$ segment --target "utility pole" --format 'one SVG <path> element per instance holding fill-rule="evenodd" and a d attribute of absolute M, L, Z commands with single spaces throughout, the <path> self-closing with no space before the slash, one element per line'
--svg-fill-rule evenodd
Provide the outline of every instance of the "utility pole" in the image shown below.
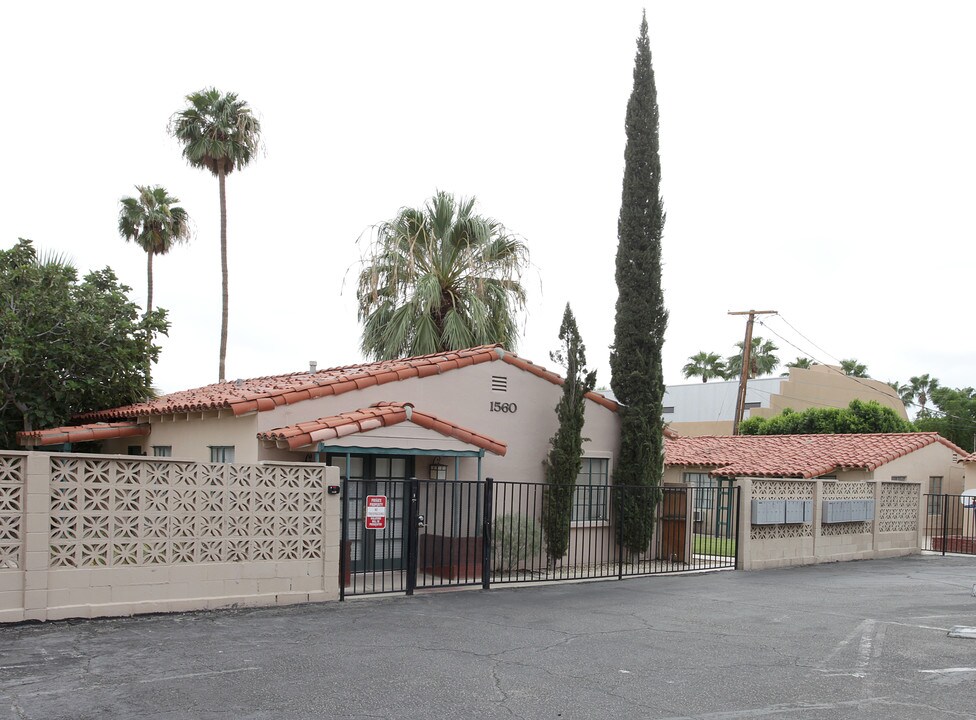
<path fill-rule="evenodd" d="M 748 311 L 730 311 L 728 315 L 748 315 L 745 337 L 743 346 L 742 363 L 738 393 L 732 435 L 738 435 L 738 429 L 744 415 L 747 381 L 750 373 L 751 363 L 751 345 L 754 320 L 756 315 L 763 315 L 778 314 L 777 311 L 771 310 L 762 311 L 750 310 Z"/>

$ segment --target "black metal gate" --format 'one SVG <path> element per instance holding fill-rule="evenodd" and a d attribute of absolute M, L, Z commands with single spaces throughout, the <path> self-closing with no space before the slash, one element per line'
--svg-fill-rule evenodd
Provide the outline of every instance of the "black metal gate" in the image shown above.
<path fill-rule="evenodd" d="M 542 525 L 555 500 L 551 484 L 504 481 L 388 480 L 383 484 L 356 478 L 344 480 L 342 510 L 342 553 L 340 557 L 340 597 L 463 586 L 546 581 L 621 578 L 642 575 L 737 567 L 739 490 L 728 485 L 716 487 L 673 486 L 656 488 L 580 485 L 572 493 L 568 533 L 560 544 L 565 550 L 559 558 L 552 558 Z M 386 515 L 383 528 L 366 529 L 365 498 L 385 490 Z M 628 547 L 636 536 L 651 539 L 641 551 Z"/>
<path fill-rule="evenodd" d="M 926 494 L 924 506 L 925 529 L 924 536 L 924 549 L 943 553 L 954 553 L 976 555 L 976 496 L 966 495 Z"/>

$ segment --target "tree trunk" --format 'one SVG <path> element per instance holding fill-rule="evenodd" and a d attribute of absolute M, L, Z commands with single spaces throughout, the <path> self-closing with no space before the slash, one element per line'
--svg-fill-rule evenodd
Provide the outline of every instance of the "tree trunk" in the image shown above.
<path fill-rule="evenodd" d="M 153 298 L 153 273 L 152 269 L 154 252 L 150 251 L 146 253 L 148 257 L 147 268 L 147 304 L 145 313 L 147 318 L 151 314 Z"/>
<path fill-rule="evenodd" d="M 219 381 L 225 381 L 225 363 L 228 333 L 228 306 L 229 302 L 228 283 L 227 240 L 227 221 L 225 183 L 225 166 L 222 162 L 218 169 L 220 204 L 220 236 L 222 290 L 222 314 L 219 359 Z"/>
<path fill-rule="evenodd" d="M 145 373 L 147 386 L 151 386 L 151 350 L 153 339 L 150 328 L 149 319 L 152 310 L 153 294 L 153 277 L 152 266 L 154 252 L 148 251 L 147 276 L 147 302 L 145 318 L 145 338 L 146 342 L 145 351 Z"/>
<path fill-rule="evenodd" d="M 33 431 L 33 425 L 28 413 L 29 409 L 26 404 L 15 399 L 12 404 L 21 412 L 23 423 L 23 431 L 26 433 Z M 28 451 L 33 451 L 35 447 L 32 441 L 24 444 Z"/>

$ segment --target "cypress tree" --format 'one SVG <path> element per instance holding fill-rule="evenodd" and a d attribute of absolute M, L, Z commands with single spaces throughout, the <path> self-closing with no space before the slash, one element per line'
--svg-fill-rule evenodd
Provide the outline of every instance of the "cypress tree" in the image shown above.
<path fill-rule="evenodd" d="M 566 369 L 562 395 L 556 409 L 559 424 L 556 434 L 550 439 L 551 447 L 547 462 L 547 476 L 548 484 L 543 514 L 543 523 L 549 560 L 552 565 L 567 552 L 576 480 L 582 466 L 582 451 L 585 402 L 585 394 L 593 390 L 596 382 L 596 371 L 586 372 L 585 351 L 573 313 L 567 303 L 559 333 L 562 349 L 551 354 L 551 359 Z"/>
<path fill-rule="evenodd" d="M 618 223 L 618 246 L 616 260 L 617 298 L 614 343 L 611 352 L 612 390 L 621 405 L 621 446 L 612 481 L 617 487 L 616 520 L 621 524 L 622 542 L 632 553 L 648 550 L 653 531 L 655 509 L 660 497 L 659 488 L 663 471 L 663 394 L 662 349 L 668 315 L 664 305 L 661 283 L 661 241 L 665 216 L 660 194 L 659 117 L 645 12 L 641 25 L 633 74 L 633 89 L 627 106 L 625 164 L 621 208 Z"/>

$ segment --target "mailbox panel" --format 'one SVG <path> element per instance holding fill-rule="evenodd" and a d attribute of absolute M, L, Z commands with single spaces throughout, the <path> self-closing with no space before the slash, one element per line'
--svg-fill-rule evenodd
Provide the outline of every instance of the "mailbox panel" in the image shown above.
<path fill-rule="evenodd" d="M 785 521 L 788 524 L 799 524 L 812 522 L 812 500 L 786 500 Z"/>
<path fill-rule="evenodd" d="M 751 506 L 752 514 L 752 524 L 762 525 L 775 524 L 783 524 L 786 520 L 786 500 L 752 500 Z"/>

